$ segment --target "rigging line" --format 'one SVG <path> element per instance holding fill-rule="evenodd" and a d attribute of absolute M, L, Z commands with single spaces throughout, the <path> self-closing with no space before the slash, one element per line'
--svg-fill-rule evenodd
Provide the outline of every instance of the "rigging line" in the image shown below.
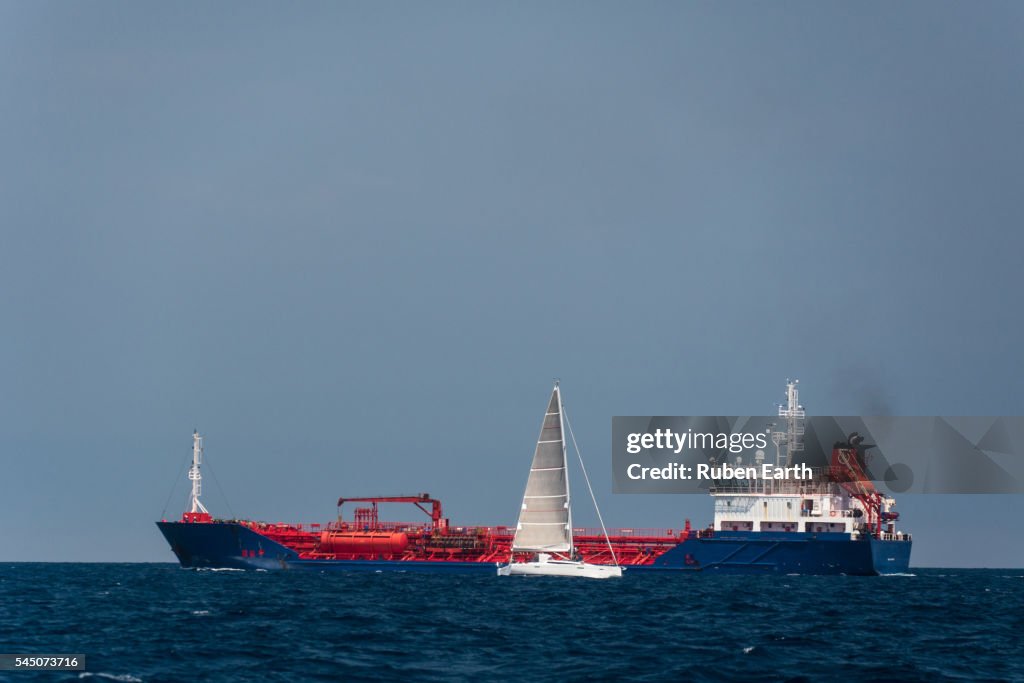
<path fill-rule="evenodd" d="M 215 484 L 231 515 L 232 519 L 238 519 L 232 509 L 215 473 L 213 472 L 210 459 L 206 456 L 205 464 L 210 472 Z"/>
<path fill-rule="evenodd" d="M 573 445 L 578 457 L 582 471 L 604 535 L 615 566 L 618 566 L 617 559 L 595 497 L 592 488 L 590 480 L 584 465 L 581 453 L 576 442 L 572 427 L 566 411 L 563 404 L 562 409 L 565 422 L 568 427 Z"/>
<path fill-rule="evenodd" d="M 166 512 L 174 492 L 176 489 L 178 481 L 185 468 L 185 465 L 187 461 L 183 460 L 177 476 L 174 481 L 172 488 L 165 502 L 165 504 L 161 513 L 161 519 L 166 519 Z"/>

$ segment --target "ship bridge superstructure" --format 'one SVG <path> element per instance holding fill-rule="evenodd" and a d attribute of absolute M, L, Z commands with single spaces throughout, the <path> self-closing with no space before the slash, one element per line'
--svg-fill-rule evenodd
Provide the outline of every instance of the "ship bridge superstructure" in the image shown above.
<path fill-rule="evenodd" d="M 713 529 L 718 532 L 740 531 L 755 532 L 834 533 L 846 534 L 852 539 L 867 537 L 889 540 L 910 540 L 909 536 L 897 531 L 895 524 L 900 515 L 894 510 L 895 501 L 878 491 L 865 471 L 866 450 L 873 446 L 863 444 L 864 438 L 853 432 L 845 442 L 835 443 L 829 467 L 802 467 L 810 476 L 795 478 L 754 477 L 716 480 L 709 491 L 715 501 Z M 804 420 L 807 414 L 799 401 L 798 380 L 787 380 L 786 403 L 779 406 L 779 416 L 785 419 L 784 431 L 772 431 L 772 438 L 776 446 L 776 460 L 788 467 L 793 464 L 795 455 L 803 451 Z M 760 466 L 765 460 L 765 451 L 757 450 L 755 460 Z M 759 467 L 749 469 L 756 473 Z"/>
<path fill-rule="evenodd" d="M 826 473 L 818 470 L 812 479 L 800 481 L 765 479 L 719 481 L 710 491 L 714 501 L 714 528 L 719 531 L 761 531 L 840 533 L 853 534 L 862 511 L 858 514 L 856 502 L 846 495 L 838 485 L 828 479 Z"/>
<path fill-rule="evenodd" d="M 894 528 L 898 514 L 893 509 L 896 501 L 880 494 L 871 501 L 853 496 L 842 484 L 833 468 L 812 468 L 814 475 L 812 479 L 800 481 L 763 479 L 719 481 L 712 487 L 711 494 L 714 500 L 714 530 L 721 531 L 843 533 L 855 538 L 865 535 L 892 540 L 903 540 L 903 535 Z"/>

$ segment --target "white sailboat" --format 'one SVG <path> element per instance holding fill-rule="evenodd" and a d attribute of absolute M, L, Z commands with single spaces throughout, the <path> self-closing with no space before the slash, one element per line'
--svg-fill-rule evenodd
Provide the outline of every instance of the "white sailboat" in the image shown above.
<path fill-rule="evenodd" d="M 580 455 L 580 464 L 608 545 L 613 561 L 612 565 L 589 564 L 579 559 L 574 547 L 569 483 L 563 425 L 564 415 L 559 385 L 556 380 L 542 425 L 529 475 L 508 563 L 497 567 L 498 576 L 523 575 L 554 576 L 569 576 L 589 578 L 606 578 L 621 577 L 624 570 L 618 565 Z M 515 561 L 517 554 L 533 553 L 530 561 Z M 570 425 L 569 430 L 575 447 L 575 439 Z"/>

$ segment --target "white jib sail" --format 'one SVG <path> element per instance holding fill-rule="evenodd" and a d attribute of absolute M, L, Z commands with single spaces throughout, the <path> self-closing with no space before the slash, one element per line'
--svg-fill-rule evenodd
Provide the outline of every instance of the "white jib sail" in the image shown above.
<path fill-rule="evenodd" d="M 556 383 L 550 399 L 536 447 L 513 543 L 513 551 L 558 552 L 564 553 L 572 550 L 572 534 L 568 479 L 563 433 L 561 404 L 559 388 Z"/>

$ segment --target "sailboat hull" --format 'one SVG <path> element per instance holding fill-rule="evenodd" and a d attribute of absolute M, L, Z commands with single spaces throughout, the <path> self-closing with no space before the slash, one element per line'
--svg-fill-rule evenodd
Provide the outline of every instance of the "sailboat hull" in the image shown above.
<path fill-rule="evenodd" d="M 611 565 L 596 565 L 583 562 L 559 561 L 533 561 L 512 563 L 498 567 L 497 572 L 498 576 L 550 576 L 588 578 L 597 579 L 622 578 L 623 567 Z"/>

